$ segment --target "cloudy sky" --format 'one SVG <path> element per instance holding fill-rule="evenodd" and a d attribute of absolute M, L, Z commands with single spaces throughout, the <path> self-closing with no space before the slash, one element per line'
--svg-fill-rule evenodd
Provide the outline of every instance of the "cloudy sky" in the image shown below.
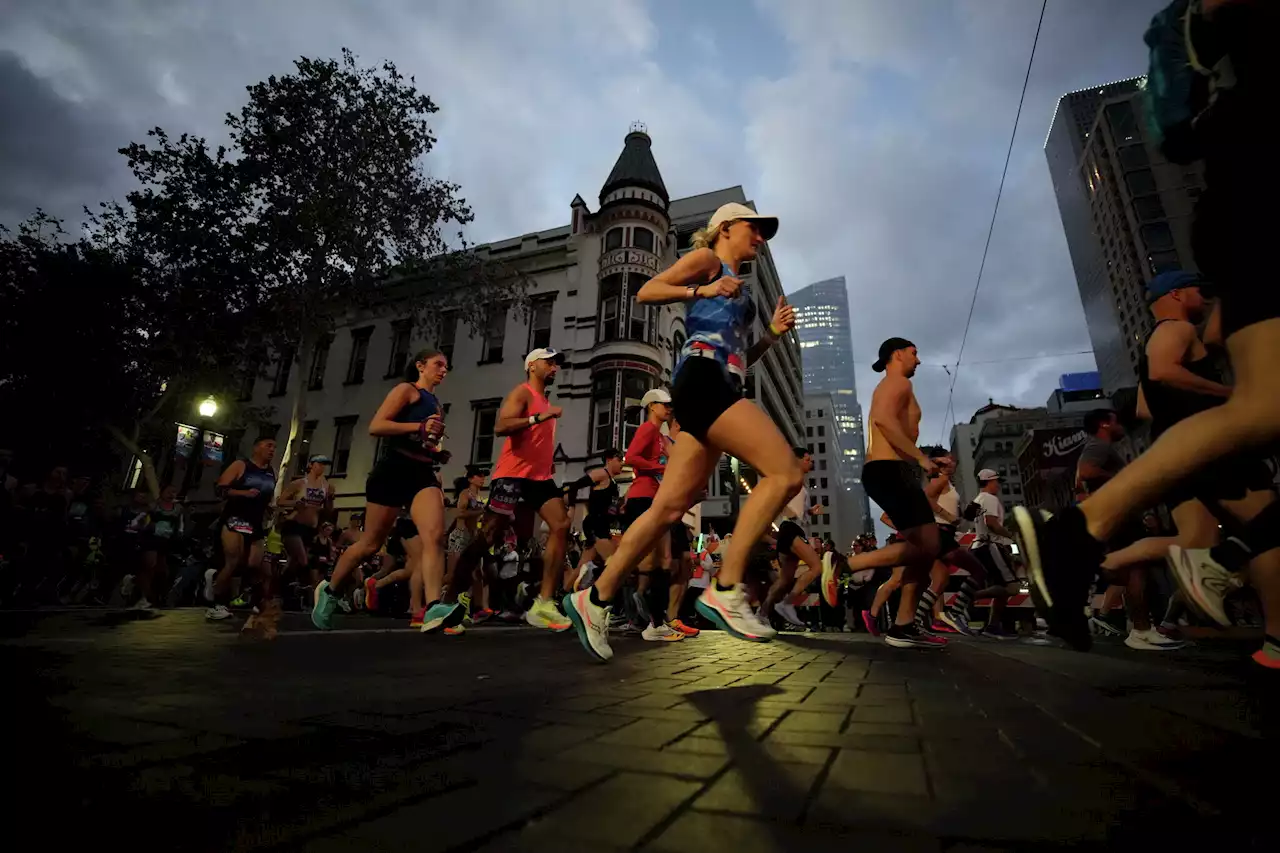
<path fill-rule="evenodd" d="M 222 115 L 242 104 L 245 85 L 289 70 L 298 55 L 333 56 L 347 45 L 367 64 L 390 58 L 442 107 L 433 124 L 441 143 L 429 159 L 431 173 L 459 182 L 478 215 L 469 235 L 480 242 L 565 224 L 575 192 L 594 202 L 632 120 L 647 122 L 660 168 L 673 195 L 687 195 L 741 183 L 760 209 L 782 217 L 774 251 L 786 290 L 841 274 L 849 284 L 858 388 L 865 408 L 876 376 L 868 369 L 881 338 L 894 334 L 915 339 L 926 363 L 916 378 L 924 413 L 921 442 L 942 438 L 950 377 L 940 365 L 956 361 L 1040 7 L 1036 0 L 699 0 L 362 0 L 200 0 L 9 0 L 0 16 L 0 221 L 11 226 L 38 205 L 78 223 L 80 206 L 123 195 L 131 183 L 117 149 L 156 126 L 223 139 Z M 1093 369 L 1092 355 L 1057 356 L 1090 348 L 1042 149 L 1056 101 L 1061 93 L 1145 72 L 1144 24 L 1167 0 L 1050 0 L 955 399 L 960 421 L 987 402 L 1042 405 L 1062 372 Z"/>

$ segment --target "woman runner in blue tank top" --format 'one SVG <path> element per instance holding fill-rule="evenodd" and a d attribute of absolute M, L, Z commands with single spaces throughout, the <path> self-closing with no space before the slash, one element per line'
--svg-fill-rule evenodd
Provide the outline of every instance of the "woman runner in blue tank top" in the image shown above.
<path fill-rule="evenodd" d="M 442 408 L 433 392 L 448 374 L 448 358 L 437 350 L 427 349 L 418 353 L 406 368 L 404 380 L 389 392 L 370 422 L 369 434 L 387 439 L 389 450 L 375 465 L 366 482 L 365 526 L 360 538 L 343 552 L 329 581 L 322 581 L 316 589 L 311 621 L 319 628 L 328 629 L 345 583 L 353 570 L 385 544 L 403 509 L 409 510 L 413 529 L 402 528 L 405 541 L 421 536 L 421 555 L 410 573 L 411 607 L 423 633 L 458 625 L 465 613 L 459 604 L 440 604 L 444 571 L 444 499 L 436 468 L 450 458 L 442 447 L 444 428 Z M 367 609 L 376 609 L 376 601 L 365 600 Z"/>
<path fill-rule="evenodd" d="M 229 618 L 233 615 L 229 609 L 231 579 L 242 566 L 251 574 L 255 583 L 264 587 L 266 578 L 261 575 L 264 554 L 265 514 L 274 497 L 276 476 L 271 464 L 276 448 L 275 435 L 262 435 L 254 443 L 249 458 L 235 460 L 222 474 L 217 482 L 216 492 L 224 502 L 220 526 L 220 536 L 225 565 L 214 577 L 212 568 L 206 572 L 206 595 L 213 605 L 205 613 L 207 619 L 217 621 Z"/>
<path fill-rule="evenodd" d="M 741 586 L 748 554 L 804 480 L 789 441 L 768 416 L 742 394 L 747 369 L 794 325 L 794 310 L 780 296 L 769 324 L 755 343 L 750 343 L 749 330 L 757 315 L 749 288 L 737 276 L 742 263 L 753 260 L 779 227 L 777 218 L 759 214 L 743 204 L 730 203 L 717 210 L 705 228 L 694 235 L 693 250 L 643 286 L 635 296 L 641 304 L 685 303 L 687 340 L 679 355 L 671 390 L 672 405 L 682 428 L 681 440 L 674 444 L 661 485 L 651 507 L 630 526 L 594 587 L 566 598 L 564 611 L 576 627 L 586 650 L 603 661 L 612 656 L 607 639 L 609 605 L 626 575 L 698 498 L 724 452 L 747 462 L 759 475 L 759 481 L 740 511 L 733 538 L 741 547 L 730 548 L 716 581 L 697 602 L 698 611 L 737 638 L 765 642 L 776 633 L 754 616 Z"/>

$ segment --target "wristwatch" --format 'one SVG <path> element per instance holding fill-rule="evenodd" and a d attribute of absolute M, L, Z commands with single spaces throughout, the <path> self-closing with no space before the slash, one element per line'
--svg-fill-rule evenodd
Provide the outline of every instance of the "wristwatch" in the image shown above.
<path fill-rule="evenodd" d="M 530 425 L 536 425 L 540 422 L 539 415 L 530 415 L 528 421 Z"/>
<path fill-rule="evenodd" d="M 693 286 L 687 286 L 686 289 L 686 300 L 691 301 L 697 299 L 697 288 Z"/>

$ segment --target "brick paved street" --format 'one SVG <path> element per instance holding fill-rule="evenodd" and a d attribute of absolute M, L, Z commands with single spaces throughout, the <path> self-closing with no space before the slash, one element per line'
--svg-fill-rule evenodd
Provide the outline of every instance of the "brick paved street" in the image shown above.
<path fill-rule="evenodd" d="M 618 638 L 612 665 L 591 664 L 574 639 L 517 628 L 473 630 L 463 637 L 424 637 L 374 619 L 348 620 L 340 631 L 321 636 L 294 614 L 272 644 L 239 639 L 232 625 L 207 625 L 195 610 L 158 613 L 0 614 L 12 746 L 21 782 L 7 804 L 40 830 L 41 847 L 122 839 L 133 849 L 357 851 L 517 850 L 772 851 L 981 851 L 1167 845 L 1207 831 L 1243 850 L 1262 843 L 1261 813 L 1249 785 L 1268 754 L 1266 704 L 1235 648 L 1201 647 L 1169 656 L 1110 648 L 1085 656 L 1055 648 L 966 640 L 941 653 L 895 651 L 859 635 L 791 635 L 765 646 L 737 643 L 715 633 L 671 646 Z"/>

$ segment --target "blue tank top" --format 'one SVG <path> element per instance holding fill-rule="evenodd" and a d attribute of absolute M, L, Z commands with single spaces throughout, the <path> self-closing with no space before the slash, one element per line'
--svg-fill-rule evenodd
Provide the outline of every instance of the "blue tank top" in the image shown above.
<path fill-rule="evenodd" d="M 419 395 L 416 401 L 406 406 L 391 419 L 397 422 L 404 423 L 419 423 L 434 415 L 441 413 L 441 408 L 437 399 L 430 391 L 414 386 Z M 390 443 L 391 447 L 404 451 L 416 456 L 421 456 L 425 450 L 415 434 L 392 436 Z"/>
<path fill-rule="evenodd" d="M 262 524 L 265 512 L 274 497 L 276 478 L 273 469 L 256 466 L 250 459 L 244 459 L 244 473 L 228 487 L 235 490 L 257 489 L 259 493 L 257 497 L 238 496 L 228 497 L 225 502 L 224 515 L 229 518 L 239 518 L 256 526 Z"/>
<path fill-rule="evenodd" d="M 755 320 L 756 310 L 748 286 L 744 283 L 736 296 L 732 298 L 720 296 L 694 300 L 686 305 L 685 327 L 688 337 L 679 354 L 673 375 L 678 373 L 688 357 L 712 357 L 722 367 L 732 384 L 744 384 L 747 367 L 747 328 Z M 722 263 L 719 277 L 735 275 L 727 265 Z"/>

